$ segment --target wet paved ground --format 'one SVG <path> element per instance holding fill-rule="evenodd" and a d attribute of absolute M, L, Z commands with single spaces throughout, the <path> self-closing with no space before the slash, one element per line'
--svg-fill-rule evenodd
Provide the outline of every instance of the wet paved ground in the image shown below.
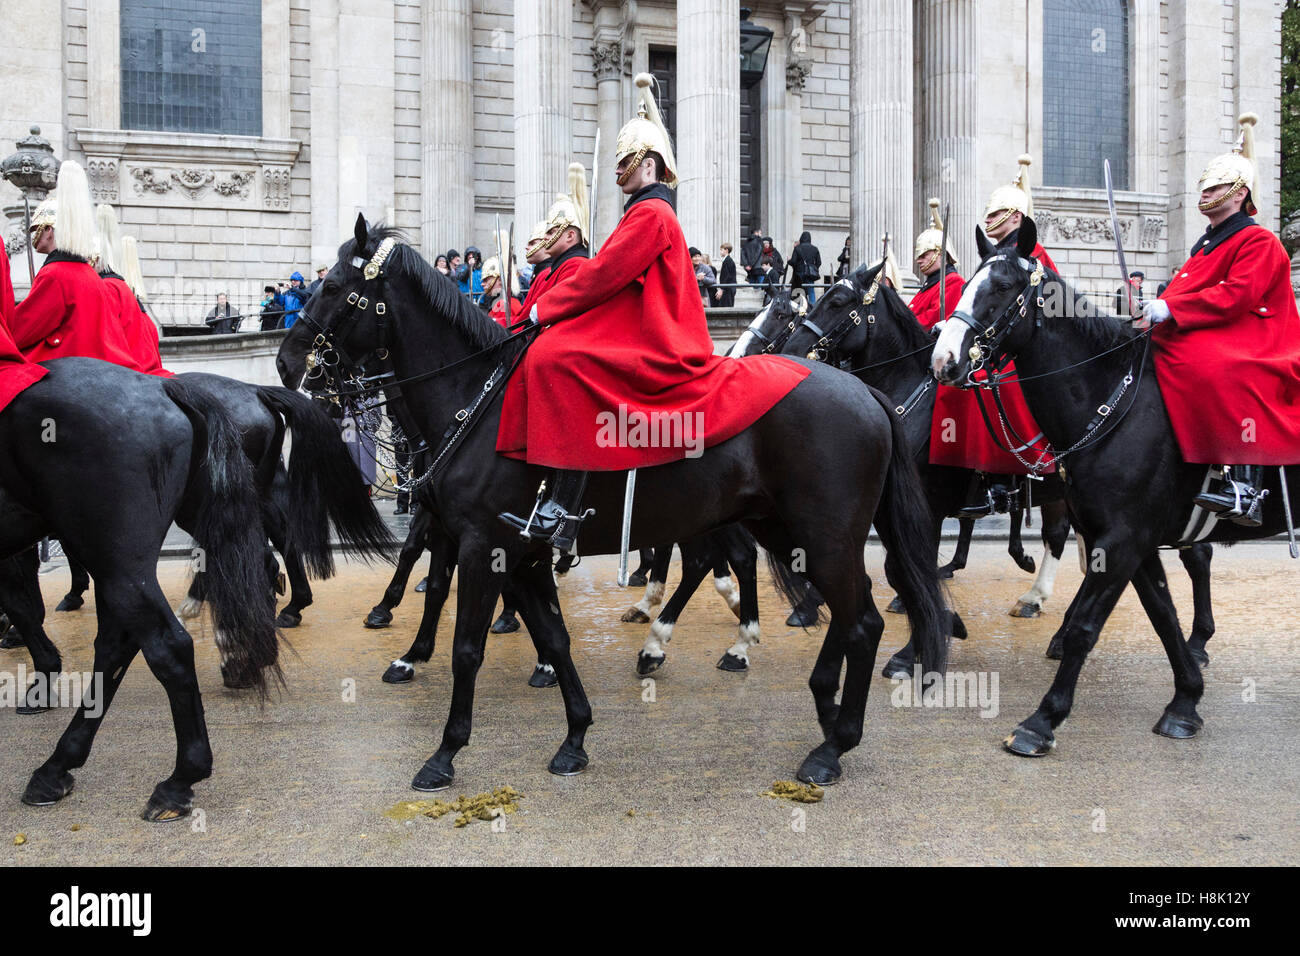
<path fill-rule="evenodd" d="M 1055 671 L 1042 652 L 1081 576 L 1070 550 L 1047 614 L 1037 621 L 1013 620 L 1004 613 L 1030 584 L 995 543 L 977 542 L 951 593 L 973 636 L 953 649 L 952 669 L 997 675 L 997 715 L 984 718 L 979 708 L 922 709 L 890 706 L 899 689 L 875 677 L 863 744 L 844 759 L 844 778 L 819 805 L 800 807 L 758 795 L 776 780 L 790 778 L 819 735 L 806 682 L 822 634 L 790 630 L 764 573 L 760 585 L 765 636 L 747 675 L 718 672 L 713 664 L 735 637 L 734 619 L 708 586 L 687 610 L 649 695 L 632 670 L 647 627 L 617 622 L 638 594 L 613 585 L 615 559 L 589 559 L 560 584 L 564 609 L 596 721 L 587 738 L 591 769 L 579 778 L 557 779 L 544 768 L 565 733 L 559 691 L 525 686 L 534 658 L 526 634 L 491 637 L 478 685 L 473 741 L 455 763 L 459 779 L 445 798 L 509 784 L 526 796 L 501 833 L 484 822 L 455 830 L 450 816 L 399 821 L 384 815 L 396 803 L 423 797 L 408 788 L 410 779 L 437 745 L 450 696 L 448 606 L 435 656 L 407 686 L 384 685 L 378 677 L 414 635 L 421 601 L 409 593 L 390 630 L 366 631 L 359 624 L 386 584 L 388 568 L 348 565 L 338 581 L 322 583 L 287 656 L 288 692 L 265 708 L 221 686 L 210 627 L 192 626 L 216 762 L 214 776 L 196 788 L 195 819 L 151 826 L 136 817 L 154 783 L 169 772 L 175 749 L 166 698 L 140 659 L 134 663 L 72 795 L 55 808 L 27 808 L 17 801 L 29 774 L 47 756 L 70 717 L 65 710 L 28 718 L 0 710 L 5 746 L 0 753 L 0 851 L 8 862 L 78 864 L 210 863 L 401 864 L 482 863 L 709 863 L 1252 864 L 1300 862 L 1300 691 L 1295 597 L 1300 571 L 1277 542 L 1217 551 L 1214 570 L 1218 618 L 1201 710 L 1207 728 L 1195 741 L 1169 741 L 1149 731 L 1173 691 L 1168 662 L 1130 590 L 1084 670 L 1074 713 L 1060 731 L 1058 752 L 1031 762 L 1001 752 L 999 740 L 1035 707 Z M 49 628 L 71 670 L 90 666 L 94 599 L 80 613 L 52 615 Z M 1175 557 L 1165 558 L 1185 626 L 1190 627 L 1190 589 Z M 159 573 L 173 604 L 184 594 L 185 564 L 167 560 Z M 50 609 L 66 587 L 66 571 L 54 571 L 41 579 Z M 903 643 L 905 619 L 888 614 L 883 652 Z M 0 668 L 13 673 L 26 653 L 5 650 Z M 871 547 L 868 569 L 882 583 L 880 550 Z M 892 594 L 876 587 L 881 608 Z"/>

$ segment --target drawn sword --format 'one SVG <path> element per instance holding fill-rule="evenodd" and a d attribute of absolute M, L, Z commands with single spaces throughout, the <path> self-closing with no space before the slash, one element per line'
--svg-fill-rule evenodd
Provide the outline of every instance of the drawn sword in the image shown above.
<path fill-rule="evenodd" d="M 1122 245 L 1122 240 L 1114 197 L 1111 170 L 1108 158 L 1104 162 L 1105 181 L 1110 218 L 1115 239 L 1118 261 L 1122 276 L 1122 287 L 1125 291 L 1128 308 L 1128 315 L 1131 320 L 1135 318 L 1132 291 L 1125 255 Z"/>

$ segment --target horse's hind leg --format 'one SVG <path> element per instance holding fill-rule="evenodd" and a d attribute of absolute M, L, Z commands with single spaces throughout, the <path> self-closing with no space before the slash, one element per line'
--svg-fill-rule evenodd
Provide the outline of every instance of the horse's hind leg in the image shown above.
<path fill-rule="evenodd" d="M 643 597 L 640 601 L 621 616 L 620 620 L 625 623 L 650 623 L 652 612 L 662 603 L 668 570 L 670 565 L 673 547 L 673 542 L 654 547 L 653 561 L 650 567 L 650 574 Z"/>
<path fill-rule="evenodd" d="M 290 589 L 290 601 L 276 617 L 276 626 L 282 628 L 293 628 L 301 624 L 303 610 L 313 603 L 314 597 L 302 559 L 297 550 L 289 543 L 287 525 L 284 513 L 278 505 L 272 503 L 262 509 L 264 526 L 274 548 L 283 558 Z"/>
<path fill-rule="evenodd" d="M 1022 539 L 1022 530 L 1025 511 L 1021 506 L 1010 509 L 1009 520 L 1008 553 L 1020 569 L 1031 574 L 1036 570 L 1035 562 L 1032 557 L 1025 554 Z"/>
<path fill-rule="evenodd" d="M 678 586 L 653 623 L 643 648 L 638 652 L 636 669 L 638 676 L 643 677 L 659 669 L 666 660 L 665 645 L 670 641 L 675 624 L 684 608 L 712 567 L 712 557 L 703 538 L 681 542 L 682 558 L 682 576 Z M 658 571 L 658 560 L 656 560 L 656 574 Z"/>
<path fill-rule="evenodd" d="M 1012 617 L 1031 618 L 1040 616 L 1044 607 L 1054 592 L 1054 584 L 1061 558 L 1070 530 L 1068 511 L 1064 500 L 1044 501 L 1040 510 L 1044 548 L 1043 562 L 1033 585 L 1027 592 L 1019 597 L 1015 606 L 1009 613 Z M 1059 649 L 1055 655 L 1049 650 L 1048 657 L 1059 660 Z"/>
<path fill-rule="evenodd" d="M 1153 729 L 1156 734 L 1182 740 L 1195 736 L 1203 726 L 1203 721 L 1195 709 L 1203 693 L 1203 677 L 1180 628 L 1175 607 L 1169 593 L 1166 577 L 1158 552 L 1153 552 L 1143 563 L 1133 579 L 1133 585 L 1165 649 L 1174 673 L 1175 695 Z"/>
<path fill-rule="evenodd" d="M 1200 543 L 1179 550 L 1179 556 L 1192 582 L 1194 609 L 1192 632 L 1188 640 L 1188 647 L 1194 659 L 1203 668 L 1209 665 L 1209 656 L 1205 648 L 1208 641 L 1214 634 L 1216 628 L 1212 609 L 1210 576 L 1213 546 L 1207 543 Z"/>
<path fill-rule="evenodd" d="M 952 559 L 946 564 L 940 567 L 938 573 L 940 579 L 949 579 L 953 577 L 955 572 L 962 570 L 966 567 L 975 523 L 974 519 L 964 518 L 959 520 L 959 535 L 956 550 Z M 900 601 L 900 609 L 898 613 L 903 613 Z"/>
<path fill-rule="evenodd" d="M 553 667 L 563 696 L 569 733 L 548 766 L 552 773 L 563 776 L 570 776 L 583 772 L 589 760 L 585 750 L 585 734 L 592 722 L 591 709 L 571 656 L 569 635 L 564 624 L 548 559 L 530 562 L 526 559 L 511 578 L 511 591 L 519 602 L 519 608 L 540 655 Z"/>
<path fill-rule="evenodd" d="M 23 702 L 16 709 L 17 713 L 25 715 L 40 713 L 56 705 L 53 695 L 62 666 L 60 653 L 44 631 L 44 604 L 39 585 L 39 557 L 36 549 L 32 548 L 0 562 L 0 595 L 13 625 L 32 657 L 34 672 L 32 685 L 26 690 Z"/>
<path fill-rule="evenodd" d="M 71 581 L 69 590 L 55 608 L 55 612 L 69 612 L 80 609 L 84 604 L 84 593 L 89 589 L 90 581 L 87 569 L 74 559 L 71 555 L 67 555 Z"/>

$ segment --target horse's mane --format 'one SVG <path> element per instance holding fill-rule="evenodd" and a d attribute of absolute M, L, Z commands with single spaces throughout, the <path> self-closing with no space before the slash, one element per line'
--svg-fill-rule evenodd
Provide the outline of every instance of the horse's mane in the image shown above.
<path fill-rule="evenodd" d="M 454 281 L 433 268 L 409 242 L 401 231 L 381 223 L 369 229 L 365 250 L 371 253 L 385 239 L 393 237 L 397 242 L 384 264 L 385 273 L 411 278 L 430 307 L 465 337 L 473 348 L 484 349 L 507 338 L 507 331 L 464 295 Z M 357 254 L 355 239 L 348 239 L 339 249 L 340 260 L 346 267 L 360 273 L 350 264 Z"/>
<path fill-rule="evenodd" d="M 1115 347 L 1134 338 L 1136 334 L 1130 325 L 1102 310 L 1084 294 L 1075 292 L 1062 276 L 1044 266 L 1047 281 L 1056 281 L 1062 289 L 1061 304 L 1068 302 L 1072 305 L 1072 312 L 1067 312 L 1067 318 L 1091 346 L 1104 350 Z"/>

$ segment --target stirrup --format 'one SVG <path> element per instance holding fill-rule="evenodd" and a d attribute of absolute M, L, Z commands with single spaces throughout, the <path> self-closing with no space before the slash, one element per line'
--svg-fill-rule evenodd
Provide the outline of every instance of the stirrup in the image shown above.
<path fill-rule="evenodd" d="M 550 536 L 550 545 L 565 553 L 573 551 L 581 524 L 588 518 L 596 514 L 594 509 L 588 508 L 575 515 L 567 512 L 560 516 L 555 532 Z"/>

